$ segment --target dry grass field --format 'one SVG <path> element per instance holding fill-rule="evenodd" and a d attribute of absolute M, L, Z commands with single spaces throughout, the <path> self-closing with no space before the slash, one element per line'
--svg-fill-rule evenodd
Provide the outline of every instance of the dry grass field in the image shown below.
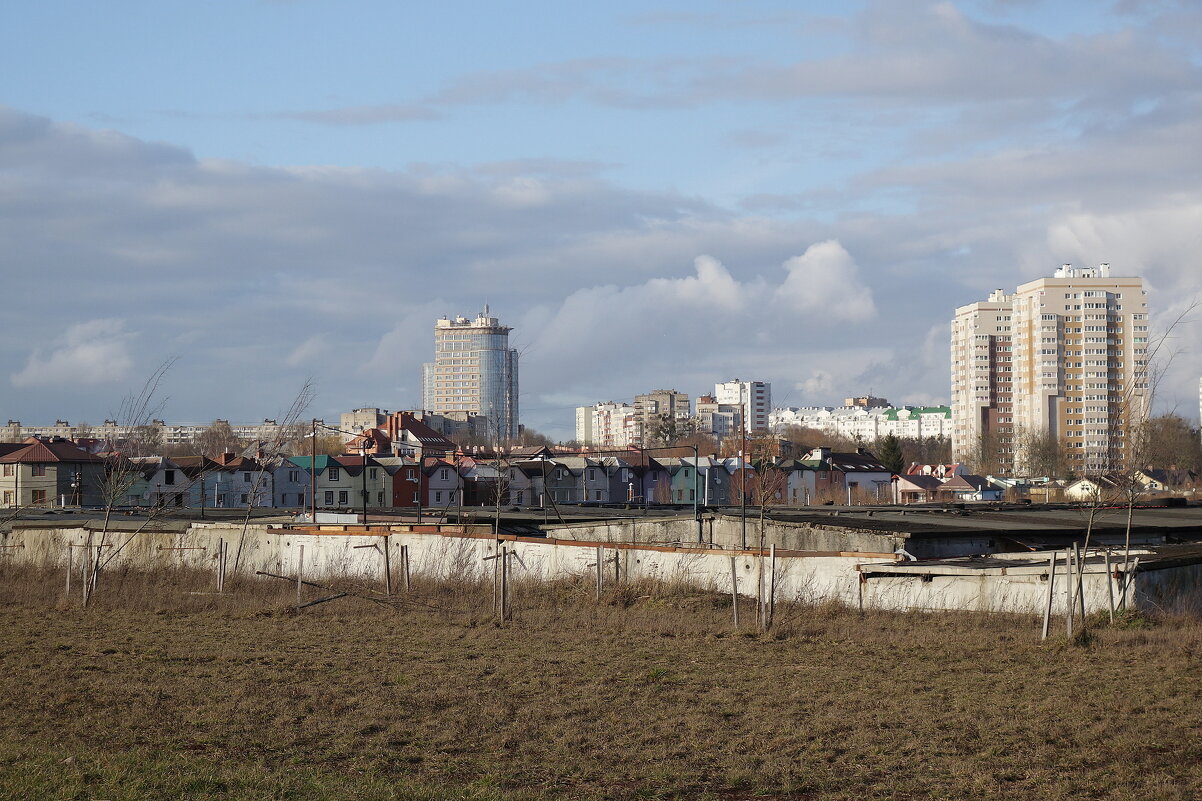
<path fill-rule="evenodd" d="M 664 588 L 625 588 L 595 604 L 588 584 L 516 589 L 513 621 L 502 627 L 491 621 L 490 587 L 416 587 L 410 602 L 392 608 L 350 597 L 297 612 L 290 608 L 291 587 L 268 579 L 234 584 L 228 596 L 209 595 L 207 576 L 106 576 L 93 607 L 61 598 L 61 575 L 0 574 L 0 797 L 16 799 L 757 799 L 1190 799 L 1202 796 L 1202 625 L 1192 619 L 1129 620 L 1118 626 L 1096 626 L 1084 641 L 1038 643 L 1035 620 L 960 614 L 889 614 L 782 605 L 773 633 L 732 632 L 728 599 Z"/>

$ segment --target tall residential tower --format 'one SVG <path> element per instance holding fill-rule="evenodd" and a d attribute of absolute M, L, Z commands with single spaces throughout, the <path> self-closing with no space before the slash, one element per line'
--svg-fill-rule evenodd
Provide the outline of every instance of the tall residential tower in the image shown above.
<path fill-rule="evenodd" d="M 435 361 L 423 365 L 422 386 L 424 408 L 437 414 L 471 412 L 486 418 L 490 429 L 488 437 L 502 442 L 515 439 L 519 433 L 518 414 L 518 351 L 509 347 L 508 338 L 511 328 L 500 324 L 498 318 L 489 317 L 487 308 L 473 320 L 464 317 L 442 318 L 436 321 L 434 332 Z"/>
<path fill-rule="evenodd" d="M 1130 451 L 1131 432 L 1146 419 L 1148 411 L 1148 308 L 1141 277 L 1111 277 L 1109 264 L 1093 268 L 1060 267 L 1053 275 L 1020 285 L 1012 296 L 996 291 L 988 301 L 959 308 L 952 326 L 953 457 L 971 461 L 982 441 L 991 441 L 1021 471 L 1024 466 L 1023 444 L 1031 437 L 1051 437 L 1057 443 L 1067 468 L 1081 474 L 1117 470 L 1135 457 Z"/>

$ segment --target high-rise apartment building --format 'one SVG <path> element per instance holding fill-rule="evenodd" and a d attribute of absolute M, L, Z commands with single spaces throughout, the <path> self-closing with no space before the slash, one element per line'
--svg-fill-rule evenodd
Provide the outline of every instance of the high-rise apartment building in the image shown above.
<path fill-rule="evenodd" d="M 728 382 L 715 384 L 714 397 L 718 404 L 727 405 L 741 405 L 748 432 L 765 432 L 769 426 L 769 416 L 772 408 L 770 383 L 755 381 L 741 381 L 736 378 Z"/>
<path fill-rule="evenodd" d="M 673 389 L 662 389 L 635 396 L 634 404 L 639 442 L 646 446 L 654 437 L 660 429 L 665 418 L 675 421 L 686 421 L 690 416 L 690 399 L 688 394 L 678 392 Z"/>
<path fill-rule="evenodd" d="M 1131 432 L 1148 414 L 1148 313 L 1146 295 L 1140 277 L 1113 277 L 1107 264 L 1094 268 L 1060 267 L 1053 275 L 1020 285 L 1012 296 L 996 291 L 987 302 L 958 308 L 952 331 L 953 452 L 956 459 L 971 459 L 980 443 L 992 441 L 1022 471 L 1024 464 L 1023 446 L 1034 436 L 1054 439 L 1068 468 L 1083 474 L 1119 469 L 1129 458 Z"/>
<path fill-rule="evenodd" d="M 958 308 L 952 324 L 951 362 L 952 384 L 952 444 L 954 461 L 972 463 L 975 469 L 989 469 L 976 464 L 981 451 L 995 450 L 1001 460 L 1013 463 L 1015 446 L 1013 433 L 1011 320 L 1013 297 L 998 288 L 986 300 Z"/>
<path fill-rule="evenodd" d="M 576 440 L 582 444 L 604 449 L 622 449 L 638 444 L 639 436 L 638 416 L 635 407 L 624 403 L 610 402 L 576 408 Z"/>
<path fill-rule="evenodd" d="M 518 351 L 509 347 L 508 338 L 511 328 L 500 324 L 498 318 L 489 317 L 487 305 L 483 312 L 474 319 L 444 317 L 436 321 L 434 332 L 435 348 L 435 362 L 423 365 L 422 386 L 424 408 L 437 414 L 474 413 L 488 419 L 489 437 L 505 442 L 516 438 L 519 432 L 518 419 Z"/>

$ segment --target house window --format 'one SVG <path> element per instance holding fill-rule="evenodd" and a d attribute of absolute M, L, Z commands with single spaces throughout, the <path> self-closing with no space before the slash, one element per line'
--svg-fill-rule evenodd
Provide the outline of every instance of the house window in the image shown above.
<path fill-rule="evenodd" d="M 245 493 L 241 493 L 241 503 L 246 506 L 249 502 L 249 496 Z"/>
<path fill-rule="evenodd" d="M 175 485 L 175 470 L 164 470 L 164 485 Z"/>
<path fill-rule="evenodd" d="M 246 483 L 250 483 L 252 479 L 251 478 L 251 473 L 247 472 L 243 472 L 243 481 Z"/>
<path fill-rule="evenodd" d="M 689 493 L 689 500 L 691 501 L 695 500 L 695 490 L 690 488 Z"/>
<path fill-rule="evenodd" d="M 348 491 L 339 491 L 338 496 L 338 502 L 340 506 L 348 503 Z"/>
<path fill-rule="evenodd" d="M 13 491 L 4 491 L 3 496 L 3 503 L 6 505 L 12 505 L 13 497 Z"/>
<path fill-rule="evenodd" d="M 46 477 L 46 465 L 42 464 L 33 464 L 31 467 L 31 475 L 34 477 Z"/>
<path fill-rule="evenodd" d="M 590 481 L 595 480 L 595 473 L 596 473 L 595 469 L 590 468 L 589 473 L 589 479 Z"/>
<path fill-rule="evenodd" d="M 46 490 L 34 489 L 36 490 L 32 490 L 32 504 L 37 505 L 44 505 L 46 502 Z"/>
<path fill-rule="evenodd" d="M 10 477 L 14 475 L 14 464 L 5 464 L 3 467 L 3 476 Z"/>
<path fill-rule="evenodd" d="M 373 481 L 377 480 L 377 475 L 378 473 L 377 468 L 369 468 L 369 479 Z"/>
<path fill-rule="evenodd" d="M 295 482 L 299 481 L 299 471 L 295 470 L 291 470 L 288 474 L 288 482 Z"/>
<path fill-rule="evenodd" d="M 332 506 L 334 501 L 334 495 L 333 491 L 325 491 L 324 496 L 324 502 L 326 506 Z"/>
<path fill-rule="evenodd" d="M 595 500 L 597 501 L 601 501 L 602 499 L 602 493 L 600 490 L 596 490 L 595 493 Z"/>
<path fill-rule="evenodd" d="M 377 504 L 383 507 L 384 501 L 384 494 L 382 491 L 377 493 Z"/>
<path fill-rule="evenodd" d="M 448 480 L 449 476 L 449 471 L 446 467 L 440 470 L 440 480 Z"/>
<path fill-rule="evenodd" d="M 436 491 L 435 496 L 435 503 L 441 503 L 442 501 L 442 492 L 440 491 Z"/>
<path fill-rule="evenodd" d="M 339 469 L 335 467 L 331 467 L 328 471 L 328 479 L 332 482 L 336 482 L 340 480 Z"/>

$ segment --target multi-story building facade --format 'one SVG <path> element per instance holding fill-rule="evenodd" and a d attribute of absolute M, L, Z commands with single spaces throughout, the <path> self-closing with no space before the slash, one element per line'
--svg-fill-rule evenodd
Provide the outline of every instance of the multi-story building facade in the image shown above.
<path fill-rule="evenodd" d="M 953 461 L 977 461 L 982 451 L 995 451 L 999 459 L 1008 462 L 1013 461 L 1015 448 L 1012 416 L 1012 310 L 1014 297 L 998 288 L 986 300 L 957 308 L 951 329 L 952 429 Z"/>
<path fill-rule="evenodd" d="M 604 449 L 624 449 L 639 443 L 639 420 L 636 408 L 628 404 L 611 402 L 576 408 L 576 440 L 582 444 Z"/>
<path fill-rule="evenodd" d="M 915 406 L 866 408 L 862 406 L 838 407 L 790 407 L 774 409 L 770 415 L 770 431 L 781 435 L 790 427 L 795 426 L 822 431 L 829 434 L 869 442 L 890 434 L 900 438 L 919 439 L 933 438 L 942 439 L 950 436 L 952 424 L 952 412 L 949 406 Z"/>
<path fill-rule="evenodd" d="M 1033 437 L 1050 437 L 1057 443 L 1070 470 L 1093 473 L 1116 470 L 1131 460 L 1130 432 L 1145 420 L 1148 412 L 1148 307 L 1141 277 L 1113 277 L 1107 264 L 1082 269 L 1065 264 L 1051 276 L 1022 284 L 1013 295 L 993 294 L 1010 309 L 991 310 L 974 321 L 971 368 L 967 363 L 968 313 L 961 328 L 961 312 L 979 304 L 959 309 L 953 328 L 953 393 L 956 406 L 968 401 L 967 410 L 957 409 L 957 419 L 966 423 L 953 434 L 953 459 L 971 452 L 973 426 L 979 426 L 977 436 L 1007 444 L 1017 470 L 1024 466 L 1023 444 Z M 979 338 L 991 325 L 1008 335 L 1007 349 Z M 989 392 L 997 386 L 996 399 Z"/>
<path fill-rule="evenodd" d="M 769 426 L 769 416 L 772 408 L 771 383 L 757 381 L 742 381 L 736 378 L 732 381 L 715 384 L 714 397 L 719 404 L 741 406 L 743 410 L 743 417 L 749 432 L 765 432 Z"/>
<path fill-rule="evenodd" d="M 743 407 L 737 404 L 728 404 L 720 403 L 713 395 L 703 395 L 697 398 L 696 409 L 697 429 L 699 433 L 705 433 L 720 438 L 738 434 L 741 430 Z"/>
<path fill-rule="evenodd" d="M 635 396 L 634 407 L 636 414 L 637 436 L 638 443 L 645 445 L 655 436 L 663 420 L 686 421 L 690 416 L 690 400 L 687 394 L 678 392 L 674 389 L 661 389 Z"/>
<path fill-rule="evenodd" d="M 439 319 L 434 326 L 435 360 L 423 366 L 423 408 L 438 414 L 474 413 L 488 419 L 489 438 L 504 441 L 515 439 L 519 433 L 518 412 L 518 352 L 507 344 L 511 327 L 501 325 L 497 317 L 489 317 L 487 307 L 474 319 L 460 317 Z"/>

